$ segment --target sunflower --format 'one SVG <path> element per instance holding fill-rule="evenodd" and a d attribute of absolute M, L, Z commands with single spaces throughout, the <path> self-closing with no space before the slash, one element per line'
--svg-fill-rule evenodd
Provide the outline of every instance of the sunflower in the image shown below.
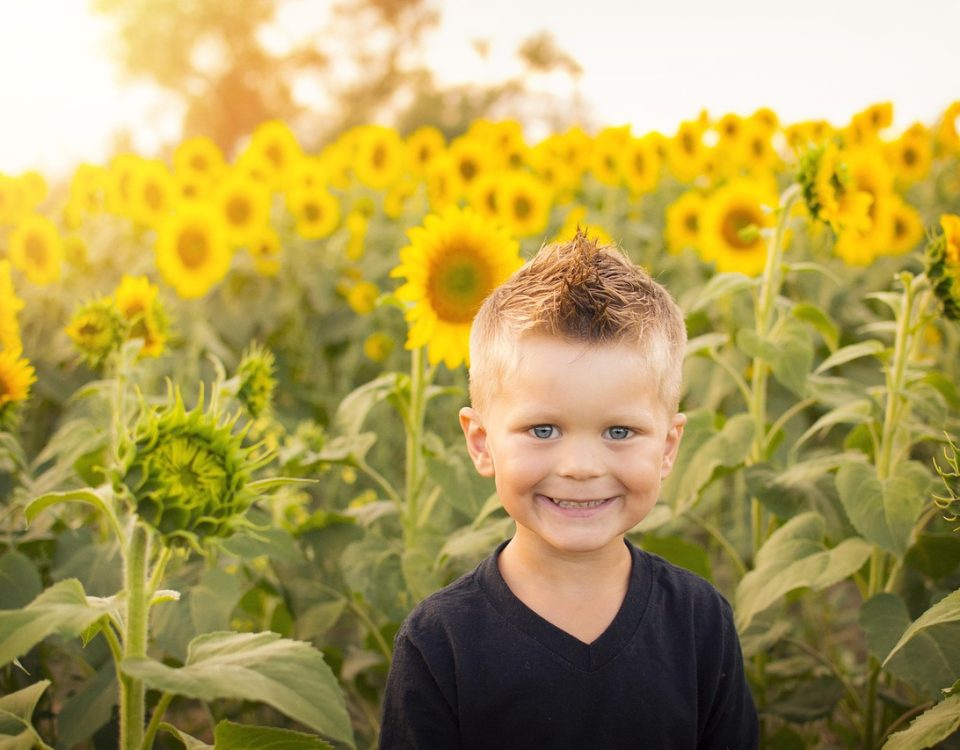
<path fill-rule="evenodd" d="M 752 114 L 749 119 L 754 123 L 761 126 L 769 135 L 773 135 L 778 129 L 780 125 L 779 118 L 775 111 L 768 107 L 761 107 Z"/>
<path fill-rule="evenodd" d="M 743 132 L 743 125 L 744 121 L 742 117 L 734 113 L 728 113 L 721 117 L 714 126 L 719 138 L 719 144 L 726 148 L 738 149 Z"/>
<path fill-rule="evenodd" d="M 1 350 L 0 355 L 0 412 L 8 404 L 25 401 L 29 396 L 31 386 L 36 380 L 35 370 L 28 360 L 20 357 L 19 351 L 13 350 Z"/>
<path fill-rule="evenodd" d="M 348 232 L 348 237 L 345 254 L 348 259 L 355 261 L 360 259 L 364 255 L 366 238 L 369 226 L 369 217 L 361 210 L 354 209 L 349 212 L 344 223 Z"/>
<path fill-rule="evenodd" d="M 929 172 L 932 161 L 932 140 L 925 126 L 920 123 L 916 123 L 909 128 L 896 140 L 887 145 L 886 154 L 898 182 L 904 185 L 909 185 L 923 180 Z"/>
<path fill-rule="evenodd" d="M 511 230 L 516 236 L 525 237 L 536 235 L 544 231 L 549 221 L 552 199 L 546 187 L 539 179 L 529 172 L 513 170 L 504 174 L 499 186 L 496 197 L 496 208 L 501 222 Z"/>
<path fill-rule="evenodd" d="M 697 248 L 699 243 L 699 230 L 701 217 L 705 203 L 703 195 L 698 190 L 689 190 L 684 193 L 674 202 L 666 208 L 666 221 L 665 231 L 667 248 L 672 253 L 678 253 L 687 248 Z"/>
<path fill-rule="evenodd" d="M 278 275 L 280 268 L 280 258 L 282 251 L 282 247 L 279 236 L 272 227 L 263 226 L 254 241 L 248 245 L 248 249 L 253 259 L 256 272 L 265 277 L 272 277 Z"/>
<path fill-rule="evenodd" d="M 562 225 L 550 242 L 554 244 L 572 241 L 579 232 L 600 245 L 612 245 L 616 244 L 612 237 L 600 226 L 586 222 L 587 210 L 584 206 L 578 206 L 569 211 Z"/>
<path fill-rule="evenodd" d="M 774 146 L 772 136 L 767 126 L 759 120 L 751 118 L 742 122 L 739 144 L 739 159 L 748 173 L 759 176 L 773 172 L 780 166 L 780 157 Z"/>
<path fill-rule="evenodd" d="M 412 132 L 405 140 L 405 146 L 408 167 L 417 177 L 425 175 L 433 159 L 444 151 L 446 147 L 445 137 L 440 130 L 432 126 L 421 126 Z"/>
<path fill-rule="evenodd" d="M 449 157 L 452 161 L 462 187 L 466 188 L 486 169 L 490 168 L 493 156 L 489 148 L 478 139 L 465 136 L 461 136 L 453 141 L 450 145 L 448 153 Z"/>
<path fill-rule="evenodd" d="M 472 321 L 484 298 L 522 265 L 518 243 L 503 230 L 487 222 L 472 210 L 452 207 L 441 215 L 433 214 L 427 216 L 422 226 L 409 229 L 410 244 L 400 250 L 400 264 L 392 270 L 391 276 L 404 278 L 405 282 L 397 291 L 397 297 L 411 305 L 406 314 L 409 329 L 406 347 L 412 349 L 427 346 L 429 363 L 436 364 L 442 361 L 452 370 L 469 359 L 469 334 Z"/>
<path fill-rule="evenodd" d="M 219 146 L 211 139 L 205 136 L 194 136 L 183 141 L 176 147 L 172 158 L 174 169 L 178 176 L 195 176 L 211 183 L 217 179 L 225 166 L 225 158 Z"/>
<path fill-rule="evenodd" d="M 949 105 L 942 115 L 939 121 L 937 131 L 937 141 L 941 149 L 948 153 L 960 153 L 960 100 L 956 100 Z"/>
<path fill-rule="evenodd" d="M 24 302 L 16 294 L 14 289 L 10 262 L 5 259 L 0 259 L 0 349 L 20 351 L 22 347 L 18 317 L 20 311 L 24 306 Z"/>
<path fill-rule="evenodd" d="M 269 189 L 262 183 L 255 180 L 242 172 L 233 172 L 216 187 L 212 201 L 222 217 L 228 240 L 234 246 L 247 245 L 258 236 L 262 228 L 269 222 L 271 199 Z"/>
<path fill-rule="evenodd" d="M 389 219 L 399 220 L 407 208 L 408 203 L 418 194 L 419 182 L 407 176 L 400 179 L 389 188 L 384 198 L 383 212 Z"/>
<path fill-rule="evenodd" d="M 623 178 L 632 194 L 636 195 L 653 192 L 657 186 L 660 174 L 660 159 L 655 142 L 649 138 L 630 138 L 623 147 L 619 164 Z"/>
<path fill-rule="evenodd" d="M 918 211 L 912 206 L 897 196 L 893 196 L 891 205 L 892 221 L 892 236 L 888 251 L 891 254 L 904 254 L 909 252 L 917 246 L 924 236 L 923 223 Z"/>
<path fill-rule="evenodd" d="M 141 157 L 130 153 L 122 153 L 113 157 L 108 165 L 105 182 L 105 207 L 111 213 L 119 216 L 132 217 L 134 212 L 134 188 L 137 172 L 140 166 Z"/>
<path fill-rule="evenodd" d="M 500 221 L 500 215 L 498 208 L 498 195 L 504 175 L 501 171 L 491 171 L 485 172 L 476 178 L 467 190 L 467 199 L 468 205 L 485 219 L 492 221 Z"/>
<path fill-rule="evenodd" d="M 38 172 L 34 170 L 28 170 L 17 177 L 16 181 L 21 191 L 23 198 L 23 207 L 27 210 L 35 210 L 40 203 L 47 197 L 49 191 L 46 179 Z"/>
<path fill-rule="evenodd" d="M 383 362 L 387 358 L 394 348 L 394 340 L 387 334 L 381 331 L 377 331 L 367 336 L 363 343 L 363 351 L 366 357 L 375 362 Z"/>
<path fill-rule="evenodd" d="M 324 187 L 308 188 L 300 186 L 286 192 L 286 205 L 296 222 L 296 232 L 302 237 L 309 239 L 319 239 L 329 236 L 339 225 L 341 212 L 340 203 L 336 197 Z"/>
<path fill-rule="evenodd" d="M 287 124 L 277 120 L 271 120 L 260 124 L 253 133 L 245 153 L 265 157 L 261 162 L 267 170 L 266 178 L 269 185 L 275 189 L 281 188 L 289 177 L 297 160 L 302 157 L 302 152 L 296 137 Z"/>
<path fill-rule="evenodd" d="M 156 247 L 156 263 L 162 277 L 183 298 L 198 298 L 204 296 L 212 286 L 224 278 L 230 267 L 231 255 L 223 220 L 214 207 L 203 203 L 182 203 L 177 210 L 159 229 Z"/>
<path fill-rule="evenodd" d="M 180 192 L 176 181 L 163 162 L 156 160 L 142 160 L 133 171 L 131 194 L 131 207 L 133 217 L 148 227 L 156 228 L 166 219 L 179 199 Z"/>
<path fill-rule="evenodd" d="M 118 351 L 126 338 L 129 328 L 127 321 L 117 307 L 115 301 L 109 297 L 99 297 L 82 304 L 73 315 L 65 329 L 67 334 L 80 354 L 90 367 L 96 369 L 102 366 L 114 352 Z"/>
<path fill-rule="evenodd" d="M 348 288 L 345 292 L 346 300 L 351 309 L 359 315 L 367 315 L 373 312 L 380 291 L 375 283 L 368 281 L 359 281 Z"/>
<path fill-rule="evenodd" d="M 775 196 L 764 184 L 753 180 L 739 179 L 725 184 L 706 200 L 699 223 L 700 251 L 705 260 L 714 262 L 718 272 L 739 272 L 749 275 L 758 275 L 763 271 L 766 258 L 766 240 L 758 230 L 773 225 L 772 214 L 764 208 L 776 205 Z"/>
<path fill-rule="evenodd" d="M 31 282 L 38 285 L 45 285 L 59 280 L 61 274 L 62 254 L 62 241 L 58 230 L 50 220 L 39 214 L 29 214 L 23 217 L 10 237 L 9 243 L 9 257 L 12 264 L 24 273 Z"/>
<path fill-rule="evenodd" d="M 684 121 L 679 126 L 674 136 L 668 143 L 668 167 L 675 177 L 682 182 L 691 182 L 702 172 L 707 149 L 703 141 L 704 126 L 698 121 Z"/>
<path fill-rule="evenodd" d="M 564 202 L 571 198 L 579 186 L 580 172 L 578 168 L 567 161 L 551 146 L 544 140 L 532 148 L 529 153 L 529 162 L 534 172 L 556 197 L 557 201 Z"/>
<path fill-rule="evenodd" d="M 107 180 L 107 173 L 104 167 L 81 163 L 74 172 L 71 178 L 69 189 L 69 204 L 76 207 L 81 213 L 86 214 L 98 213 L 104 209 Z"/>
<path fill-rule="evenodd" d="M 796 152 L 801 153 L 812 147 L 825 145 L 834 133 L 833 127 L 826 120 L 811 120 L 792 124 L 786 127 L 784 132 L 788 145 Z"/>
<path fill-rule="evenodd" d="M 19 219 L 23 212 L 23 197 L 20 188 L 15 179 L 0 172 L 0 226 L 7 224 L 15 224 Z"/>
<path fill-rule="evenodd" d="M 383 190 L 399 179 L 403 171 L 405 154 L 403 141 L 394 129 L 381 126 L 369 125 L 359 129 L 360 136 L 353 166 L 356 177 L 362 184 L 376 190 Z"/>
<path fill-rule="evenodd" d="M 870 193 L 856 189 L 846 163 L 836 145 L 832 142 L 822 146 L 811 148 L 801 156 L 798 180 L 802 187 L 806 205 L 812 217 L 828 224 L 838 234 L 848 229 L 859 231 L 868 231 L 871 222 L 870 209 L 873 197 Z"/>
<path fill-rule="evenodd" d="M 141 338 L 144 342 L 139 355 L 146 357 L 157 357 L 162 353 L 168 336 L 169 323 L 158 296 L 159 289 L 144 276 L 132 277 L 125 274 L 114 293 L 115 305 L 129 325 L 127 339 Z"/>
<path fill-rule="evenodd" d="M 894 198 L 891 194 L 881 193 L 871 202 L 869 216 L 866 224 L 861 226 L 849 226 L 839 233 L 834 250 L 835 254 L 842 258 L 849 266 L 865 266 L 871 264 L 879 255 L 890 254 L 894 236 L 894 215 L 893 208 Z"/>
<path fill-rule="evenodd" d="M 442 211 L 449 207 L 456 205 L 463 191 L 464 186 L 455 162 L 449 154 L 443 154 L 432 161 L 427 171 L 426 178 L 427 192 L 431 208 L 436 212 Z"/>
<path fill-rule="evenodd" d="M 621 163 L 625 149 L 628 145 L 631 137 L 627 128 L 619 127 L 608 127 L 601 130 L 594 139 L 591 154 L 590 170 L 596 179 L 604 185 L 615 186 L 620 185 L 622 179 L 621 170 Z"/>

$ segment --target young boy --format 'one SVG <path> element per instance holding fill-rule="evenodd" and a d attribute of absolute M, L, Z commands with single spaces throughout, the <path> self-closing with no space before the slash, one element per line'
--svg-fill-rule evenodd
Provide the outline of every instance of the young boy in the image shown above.
<path fill-rule="evenodd" d="M 580 234 L 568 244 L 548 246 L 484 301 L 471 329 L 470 405 L 459 412 L 467 447 L 479 474 L 494 478 L 500 502 L 516 523 L 516 534 L 471 572 L 419 604 L 398 631 L 385 697 L 380 748 L 534 750 L 648 748 L 756 748 L 758 731 L 755 708 L 744 677 L 742 656 L 729 605 L 710 583 L 630 544 L 624 535 L 647 516 L 676 457 L 686 418 L 677 412 L 686 333 L 682 314 L 666 290 L 614 248 L 600 247 Z"/>

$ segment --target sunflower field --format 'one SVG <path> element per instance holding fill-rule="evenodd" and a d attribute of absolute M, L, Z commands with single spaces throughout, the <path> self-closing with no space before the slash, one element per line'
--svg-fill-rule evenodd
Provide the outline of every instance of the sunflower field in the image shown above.
<path fill-rule="evenodd" d="M 784 124 L 774 111 L 694 117 L 668 135 L 608 127 L 591 134 L 577 127 L 530 142 L 518 122 L 480 120 L 458 135 L 425 126 L 407 134 L 377 125 L 354 127 L 320 149 L 306 150 L 286 123 L 264 121 L 232 155 L 202 137 L 189 138 L 161 160 L 123 152 L 104 164 L 82 164 L 60 185 L 35 172 L 0 176 L 0 748 L 372 748 L 377 743 L 381 696 L 397 627 L 415 603 L 473 567 L 513 530 L 488 480 L 475 475 L 455 416 L 467 398 L 467 344 L 471 321 L 484 296 L 544 243 L 572 238 L 578 228 L 626 252 L 672 291 L 685 311 L 689 336 L 682 407 L 689 419 L 679 459 L 653 512 L 630 535 L 637 544 L 711 580 L 733 604 L 766 748 L 903 748 L 960 747 L 960 104 L 957 100 L 938 119 L 891 134 L 892 104 L 875 103 L 840 127 L 821 120 Z"/>

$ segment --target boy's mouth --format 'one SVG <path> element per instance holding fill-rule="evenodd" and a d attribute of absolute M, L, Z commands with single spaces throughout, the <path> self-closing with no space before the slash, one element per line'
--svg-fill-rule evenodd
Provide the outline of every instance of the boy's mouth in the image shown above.
<path fill-rule="evenodd" d="M 605 498 L 589 500 L 570 500 L 557 498 L 541 495 L 544 499 L 548 500 L 560 508 L 574 509 L 582 509 L 598 507 L 610 501 L 613 498 Z"/>

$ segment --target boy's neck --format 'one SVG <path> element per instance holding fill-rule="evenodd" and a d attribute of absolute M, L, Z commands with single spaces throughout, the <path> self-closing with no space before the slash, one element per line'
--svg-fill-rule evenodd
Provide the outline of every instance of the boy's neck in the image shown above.
<path fill-rule="evenodd" d="M 629 549 L 622 542 L 588 553 L 569 554 L 551 547 L 535 536 L 518 527 L 517 533 L 499 555 L 498 566 L 504 581 L 518 599 L 539 615 L 584 642 L 589 643 L 605 631 L 617 614 L 626 595 L 632 563 Z"/>

